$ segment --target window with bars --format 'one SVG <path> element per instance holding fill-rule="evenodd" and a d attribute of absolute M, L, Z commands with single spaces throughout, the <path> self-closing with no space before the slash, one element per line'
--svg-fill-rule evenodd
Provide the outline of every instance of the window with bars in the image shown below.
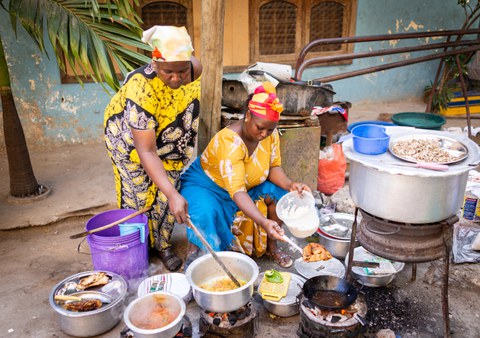
<path fill-rule="evenodd" d="M 184 26 L 188 28 L 188 21 L 189 9 L 191 13 L 191 1 L 186 2 L 184 1 L 179 2 L 165 1 L 153 1 L 149 2 L 143 1 L 144 5 L 141 10 L 141 17 L 143 21 L 143 28 L 148 29 L 156 25 Z M 190 2 L 190 7 L 188 3 L 188 2 Z"/>
<path fill-rule="evenodd" d="M 294 63 L 302 48 L 310 42 L 317 39 L 324 38 L 346 37 L 354 35 L 356 4 L 357 0 L 285 0 L 281 1 L 261 0 L 252 0 L 250 7 L 250 34 L 252 42 L 250 56 L 252 62 L 259 61 L 273 62 Z M 318 46 L 311 50 L 308 56 L 311 57 L 344 53 L 351 52 L 352 45 L 348 44 L 336 44 L 334 45 Z"/>
<path fill-rule="evenodd" d="M 145 30 L 157 25 L 165 25 L 181 27 L 181 26 L 185 26 L 193 40 L 193 24 L 192 13 L 193 9 L 192 0 L 163 1 L 155 0 L 145 0 L 141 2 L 141 16 L 143 23 L 142 28 Z M 145 52 L 147 56 L 151 57 L 151 52 Z"/>

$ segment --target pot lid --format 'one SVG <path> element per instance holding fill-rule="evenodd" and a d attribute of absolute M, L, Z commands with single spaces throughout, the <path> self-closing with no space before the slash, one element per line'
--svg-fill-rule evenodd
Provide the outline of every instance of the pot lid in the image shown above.
<path fill-rule="evenodd" d="M 308 279 L 316 276 L 323 275 L 328 275 L 337 277 L 342 278 L 345 276 L 345 268 L 342 262 L 337 259 L 332 257 L 331 259 L 325 261 L 309 262 L 305 262 L 302 257 L 301 257 L 294 261 L 294 266 L 297 272 L 302 276 Z"/>
<path fill-rule="evenodd" d="M 360 163 L 370 168 L 394 174 L 407 175 L 425 177 L 438 177 L 455 176 L 476 168 L 470 164 L 477 164 L 480 160 L 480 153 L 478 145 L 465 135 L 446 131 L 441 131 L 421 129 L 410 127 L 394 126 L 386 126 L 386 133 L 391 136 L 390 142 L 394 143 L 397 139 L 417 135 L 428 136 L 453 139 L 465 146 L 468 155 L 461 161 L 448 165 L 448 170 L 444 171 L 433 170 L 415 167 L 415 164 L 400 159 L 395 156 L 389 151 L 379 155 L 366 155 L 356 152 L 353 147 L 353 140 L 350 138 L 343 142 L 343 150 L 345 155 L 350 161 Z M 412 164 L 412 166 L 402 166 L 406 164 Z"/>
<path fill-rule="evenodd" d="M 352 227 L 354 219 L 354 215 L 345 213 L 333 213 L 324 215 L 320 219 L 319 232 L 327 236 L 335 239 L 344 240 L 351 240 L 351 235 Z M 361 217 L 360 214 L 357 218 L 357 223 L 361 222 Z"/>
<path fill-rule="evenodd" d="M 286 296 L 281 298 L 279 301 L 275 301 L 266 299 L 263 299 L 263 301 L 274 304 L 285 305 L 295 304 L 297 301 L 297 297 L 302 290 L 303 285 L 306 281 L 305 278 L 293 273 L 289 273 L 291 277 Z M 259 276 L 260 280 L 263 279 L 264 272 Z"/>
<path fill-rule="evenodd" d="M 162 274 L 153 276 L 146 279 L 141 282 L 138 288 L 138 297 L 141 297 L 149 293 L 152 293 L 158 291 L 164 291 L 173 293 L 180 297 L 187 303 L 191 300 L 191 287 L 186 278 L 184 274 L 178 273 L 170 273 L 166 274 Z"/>

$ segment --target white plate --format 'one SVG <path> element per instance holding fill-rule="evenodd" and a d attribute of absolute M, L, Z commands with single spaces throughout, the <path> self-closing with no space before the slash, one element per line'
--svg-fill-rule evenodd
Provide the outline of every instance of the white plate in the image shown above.
<path fill-rule="evenodd" d="M 323 275 L 328 275 L 337 277 L 342 278 L 345 276 L 345 268 L 342 262 L 336 258 L 332 258 L 328 260 L 324 261 L 310 262 L 305 262 L 302 257 L 301 257 L 294 261 L 294 266 L 297 272 L 304 277 L 308 279 L 316 276 Z"/>
<path fill-rule="evenodd" d="M 183 299 L 187 304 L 192 298 L 192 294 L 191 287 L 186 278 L 184 274 L 178 273 L 171 273 L 167 274 L 156 275 L 146 279 L 141 282 L 138 288 L 138 297 L 141 297 L 149 293 L 152 293 L 158 291 L 165 291 L 173 293 L 177 295 Z"/>

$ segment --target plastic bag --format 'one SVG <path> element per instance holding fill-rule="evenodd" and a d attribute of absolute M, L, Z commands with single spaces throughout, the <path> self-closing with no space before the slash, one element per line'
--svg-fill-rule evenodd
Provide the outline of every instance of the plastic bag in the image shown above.
<path fill-rule="evenodd" d="M 248 68 L 239 75 L 238 79 L 243 85 L 248 95 L 253 94 L 255 89 L 259 86 L 266 81 L 270 81 L 275 88 L 278 84 L 280 82 L 268 74 L 261 71 L 259 75 L 254 75 L 250 74 Z"/>
<path fill-rule="evenodd" d="M 467 64 L 468 76 L 471 79 L 476 80 L 480 80 L 480 53 L 477 51 L 471 61 Z"/>
<path fill-rule="evenodd" d="M 474 244 L 476 240 L 480 233 L 480 226 L 476 225 L 465 224 L 455 223 L 454 225 L 453 246 L 452 244 L 453 259 L 454 263 L 463 263 L 465 262 L 476 263 L 480 262 L 480 251 L 475 250 Z"/>
<path fill-rule="evenodd" d="M 318 164 L 318 171 L 317 190 L 327 195 L 331 195 L 343 187 L 345 181 L 346 161 L 341 144 L 337 143 L 326 147 L 320 151 L 320 158 Z"/>

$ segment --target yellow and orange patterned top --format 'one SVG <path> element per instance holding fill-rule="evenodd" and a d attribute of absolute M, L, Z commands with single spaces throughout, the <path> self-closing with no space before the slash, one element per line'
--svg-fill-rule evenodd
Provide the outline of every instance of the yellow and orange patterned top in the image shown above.
<path fill-rule="evenodd" d="M 157 76 L 152 65 L 148 64 L 128 74 L 125 83 L 112 99 L 106 108 L 104 118 L 105 140 L 108 153 L 112 160 L 118 201 L 121 208 L 137 208 L 147 205 L 152 205 L 158 189 L 149 178 L 142 166 L 134 144 L 131 129 L 148 130 L 154 130 L 156 135 L 157 155 L 161 159 L 173 185 L 177 182 L 184 167 L 189 163 L 194 151 L 199 122 L 201 81 L 201 77 L 177 89 L 172 89 L 163 83 Z M 167 204 L 166 197 L 161 194 L 162 203 Z"/>
<path fill-rule="evenodd" d="M 247 147 L 239 135 L 235 132 L 227 127 L 218 132 L 201 155 L 201 165 L 207 176 L 211 178 L 216 184 L 228 191 L 229 195 L 233 198 L 234 194 L 239 191 L 246 191 L 262 183 L 267 180 L 269 173 L 271 167 L 281 166 L 280 144 L 279 135 L 277 129 L 268 137 L 259 142 L 253 154 L 249 155 Z"/>

